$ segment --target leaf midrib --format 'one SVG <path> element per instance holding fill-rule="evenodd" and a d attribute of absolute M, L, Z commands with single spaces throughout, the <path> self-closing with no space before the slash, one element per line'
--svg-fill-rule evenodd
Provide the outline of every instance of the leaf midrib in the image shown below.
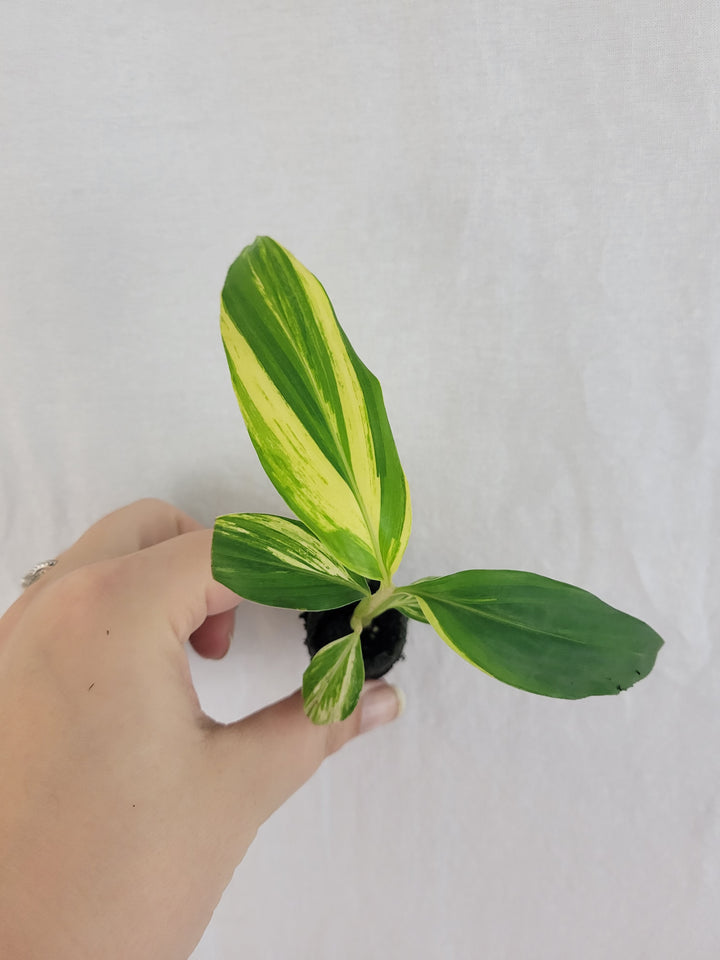
<path fill-rule="evenodd" d="M 587 641 L 542 629 L 498 615 L 481 611 L 474 606 L 445 598 L 440 599 L 434 598 L 438 603 L 456 607 L 476 614 L 481 617 L 543 636 L 564 640 L 584 646 L 590 645 Z M 476 603 L 485 603 L 502 602 L 497 598 L 484 598 Z M 530 600 L 512 602 L 532 602 Z M 423 597 L 427 604 L 427 597 Z"/>

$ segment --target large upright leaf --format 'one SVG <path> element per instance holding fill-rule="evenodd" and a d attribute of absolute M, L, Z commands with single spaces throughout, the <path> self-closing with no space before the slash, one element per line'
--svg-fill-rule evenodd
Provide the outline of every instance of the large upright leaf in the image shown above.
<path fill-rule="evenodd" d="M 336 608 L 371 594 L 366 580 L 341 566 L 312 532 L 297 520 L 264 514 L 235 514 L 218 517 L 215 522 L 212 544 L 212 571 L 215 579 L 246 599 L 275 606 L 307 610 L 326 610 Z"/>
<path fill-rule="evenodd" d="M 443 639 L 465 659 L 508 684 L 542 695 L 572 699 L 604 694 L 614 694 L 628 688 L 650 672 L 663 641 L 646 623 L 619 611 L 580 588 L 534 574 L 515 571 L 469 570 L 448 576 L 423 580 L 401 589 L 417 597 L 421 610 Z"/>
<path fill-rule="evenodd" d="M 221 329 L 234 389 L 251 438 L 266 473 L 292 510 L 328 547 L 345 566 L 369 578 L 382 579 L 397 568 L 409 537 L 411 518 L 408 489 L 387 418 L 379 383 L 356 355 L 338 323 L 331 304 L 320 282 L 286 250 L 268 237 L 258 237 L 231 265 L 222 293 Z"/>

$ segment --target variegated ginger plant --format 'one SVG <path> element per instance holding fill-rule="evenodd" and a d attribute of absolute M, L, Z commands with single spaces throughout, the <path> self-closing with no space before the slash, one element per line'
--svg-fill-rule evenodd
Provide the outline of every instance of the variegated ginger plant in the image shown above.
<path fill-rule="evenodd" d="M 338 322 L 328 296 L 319 281 L 282 246 L 263 236 L 241 252 L 228 273 L 221 300 L 221 331 L 234 389 L 255 449 L 270 480 L 299 519 L 260 514 L 234 514 L 216 518 L 212 548 L 213 577 L 250 601 L 302 610 L 328 610 L 358 601 L 351 620 L 351 632 L 317 651 L 302 679 L 306 713 L 315 723 L 329 723 L 346 718 L 356 706 L 365 679 L 360 638 L 362 630 L 381 613 L 394 607 L 414 619 L 431 624 L 443 640 L 469 662 L 510 685 L 546 696 L 574 699 L 623 691 L 650 672 L 663 641 L 648 625 L 615 609 L 580 588 L 527 572 L 474 569 L 397 586 L 392 581 L 408 542 L 411 524 L 410 494 L 389 425 L 379 382 L 358 358 Z M 373 594 L 367 580 L 380 581 Z"/>

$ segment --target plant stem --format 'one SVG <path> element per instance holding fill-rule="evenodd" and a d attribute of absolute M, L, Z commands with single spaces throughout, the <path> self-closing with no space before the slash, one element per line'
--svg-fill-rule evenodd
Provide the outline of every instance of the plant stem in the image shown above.
<path fill-rule="evenodd" d="M 372 595 L 361 600 L 356 607 L 351 619 L 351 629 L 355 632 L 360 632 L 378 615 L 393 606 L 396 591 L 394 586 L 390 580 L 389 582 L 381 584 L 380 588 Z"/>

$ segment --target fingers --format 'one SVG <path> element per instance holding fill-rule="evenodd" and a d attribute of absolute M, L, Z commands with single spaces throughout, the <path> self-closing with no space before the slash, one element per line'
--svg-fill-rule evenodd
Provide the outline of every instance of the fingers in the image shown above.
<path fill-rule="evenodd" d="M 191 634 L 189 641 L 198 654 L 206 658 L 215 659 L 220 659 L 225 656 L 228 651 L 234 626 L 235 610 L 231 609 L 210 617 L 196 630 Z"/>
<path fill-rule="evenodd" d="M 184 644 L 193 634 L 204 655 L 221 656 L 225 652 L 227 637 L 232 626 L 232 616 L 205 625 L 206 619 L 231 611 L 238 605 L 240 597 L 213 579 L 211 567 L 212 529 L 201 528 L 160 542 L 114 561 L 102 562 L 87 568 L 87 575 L 96 581 L 95 590 L 102 595 L 103 607 L 109 617 L 114 617 L 129 636 L 138 636 L 143 643 L 150 637 L 167 637 Z"/>
<path fill-rule="evenodd" d="M 44 571 L 38 579 L 26 589 L 0 619 L 0 630 L 7 631 L 13 628 L 29 605 L 52 584 L 70 572 L 98 562 L 123 556 L 185 533 L 204 528 L 194 518 L 161 500 L 152 498 L 145 498 L 110 513 L 95 523 L 70 547 L 58 555 L 56 564 Z M 198 639 L 201 648 L 204 642 L 201 635 Z M 213 649 L 217 649 L 217 644 L 213 644 Z"/>
<path fill-rule="evenodd" d="M 248 800 L 252 799 L 251 824 L 242 824 L 255 830 L 315 772 L 324 759 L 355 737 L 396 718 L 402 711 L 404 698 L 399 690 L 382 680 L 367 682 L 358 706 L 351 716 L 341 723 L 324 726 L 314 725 L 303 712 L 302 694 L 298 692 L 238 722 L 216 728 L 209 742 L 214 771 L 222 782 L 212 787 L 221 790 L 230 810 L 237 810 L 244 817 Z"/>
<path fill-rule="evenodd" d="M 203 529 L 202 525 L 186 513 L 159 499 L 144 498 L 110 513 L 95 523 L 70 547 L 59 555 L 55 566 L 45 571 L 34 584 L 27 588 L 26 596 L 38 592 L 50 583 L 76 568 L 100 561 L 124 556 L 187 532 Z"/>
<path fill-rule="evenodd" d="M 48 589 L 61 588 L 59 580 L 68 575 L 83 580 L 74 586 L 85 599 L 83 605 L 102 603 L 104 617 L 110 617 L 127 633 L 146 643 L 148 637 L 171 637 L 184 643 L 188 638 L 200 655 L 219 659 L 227 652 L 234 623 L 234 610 L 241 598 L 212 579 L 211 567 L 212 530 L 204 527 L 188 515 L 159 500 L 142 500 L 109 514 L 95 524 L 70 548 L 58 558 L 58 563 L 27 589 L 3 618 L 3 628 L 16 622 L 27 608 Z"/>
<path fill-rule="evenodd" d="M 95 523 L 69 548 L 59 555 L 56 565 L 44 573 L 26 592 L 28 597 L 35 595 L 55 580 L 76 569 L 98 562 L 128 555 L 187 533 L 206 529 L 191 516 L 166 502 L 156 498 L 143 498 L 110 513 Z M 232 611 L 209 617 L 190 637 L 190 642 L 199 654 L 205 657 L 219 659 L 227 653 L 235 616 Z"/>

